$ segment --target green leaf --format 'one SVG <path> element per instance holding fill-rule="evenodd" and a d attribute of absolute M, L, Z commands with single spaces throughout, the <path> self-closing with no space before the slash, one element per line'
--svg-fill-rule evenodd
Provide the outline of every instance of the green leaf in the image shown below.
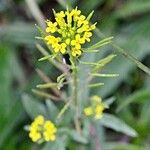
<path fill-rule="evenodd" d="M 137 145 L 133 144 L 126 143 L 116 142 L 107 142 L 106 144 L 105 142 L 104 150 L 147 150 L 149 149 L 145 148 L 142 146 Z"/>
<path fill-rule="evenodd" d="M 89 143 L 88 142 L 88 140 L 76 131 L 74 130 L 68 130 L 68 133 L 73 140 L 80 143 L 85 144 Z"/>
<path fill-rule="evenodd" d="M 47 101 L 46 99 L 46 104 L 48 112 L 48 115 L 51 120 L 55 121 L 56 119 L 56 117 L 59 111 L 58 109 L 52 101 L 48 99 Z"/>
<path fill-rule="evenodd" d="M 65 146 L 66 148 L 66 144 L 63 139 L 56 137 L 58 138 L 57 141 L 53 142 L 50 142 L 46 143 L 42 149 L 43 150 L 66 150 Z"/>
<path fill-rule="evenodd" d="M 106 127 L 109 128 L 110 128 L 118 132 L 121 132 L 127 135 L 132 137 L 136 137 L 137 136 L 137 132 L 133 129 L 130 127 L 124 122 L 118 118 L 110 114 L 107 114 L 105 113 L 100 121 L 100 125 L 101 124 Z"/>
<path fill-rule="evenodd" d="M 104 103 L 109 109 L 109 106 L 117 99 L 115 97 L 111 97 L 109 98 L 105 100 L 104 99 Z"/>
<path fill-rule="evenodd" d="M 120 18 L 124 18 L 132 16 L 138 14 L 147 13 L 145 12 L 150 12 L 150 1 L 138 1 L 138 2 L 135 0 L 131 0 L 133 1 L 129 1 L 125 3 L 122 7 L 115 12 L 115 16 L 119 17 Z"/>
<path fill-rule="evenodd" d="M 146 128 L 147 128 L 146 133 L 147 135 L 150 131 L 149 125 L 150 123 L 150 116 L 149 118 L 150 110 L 150 102 L 148 101 L 146 102 L 142 105 L 142 106 L 139 120 L 138 121 L 140 126 L 138 127 L 143 126 Z"/>
<path fill-rule="evenodd" d="M 7 42 L 7 46 L 3 44 L 1 45 L 0 43 L 0 85 L 1 83 L 0 90 L 0 149 L 3 149 L 8 142 L 12 142 L 11 140 L 16 132 L 15 130 L 19 123 L 20 124 L 24 119 L 24 117 L 22 113 L 23 111 L 22 106 L 18 98 L 19 92 L 20 94 L 21 86 L 19 90 L 17 89 L 16 88 L 16 86 L 12 86 L 12 84 L 14 80 L 12 79 L 16 79 L 17 83 L 19 83 L 18 85 L 20 85 L 20 82 L 18 81 L 22 81 L 23 77 L 20 75 L 22 75 L 19 69 L 18 70 L 18 65 L 16 65 L 15 56 L 13 52 L 13 47 L 8 47 L 9 44 Z M 16 71 L 18 74 L 16 75 L 13 71 L 12 66 L 15 66 Z M 16 89 L 17 90 L 17 94 L 16 93 Z M 18 97 L 14 96 L 17 95 L 17 96 Z"/>
<path fill-rule="evenodd" d="M 30 96 L 26 94 L 23 94 L 22 97 L 22 102 L 25 109 L 28 115 L 33 119 L 39 115 L 43 115 L 46 116 L 46 110 L 45 106 L 41 103 L 35 100 Z"/>
<path fill-rule="evenodd" d="M 122 103 L 118 106 L 117 111 L 118 112 L 122 110 L 122 109 L 126 107 L 130 104 L 134 102 L 139 102 L 140 103 L 144 101 L 145 103 L 145 101 L 149 101 L 150 97 L 150 89 L 145 89 L 137 91 L 136 92 L 129 96 L 121 102 Z"/>
<path fill-rule="evenodd" d="M 6 25 L 2 27 L 1 26 L 0 33 L 0 37 L 2 37 L 2 41 L 4 42 L 6 41 L 8 43 L 19 44 L 23 43 L 21 44 L 28 44 L 33 45 L 35 41 L 34 36 L 35 38 L 35 31 L 34 24 L 29 24 L 22 22 L 16 22 L 14 23 L 9 24 L 11 25 Z M 14 37 L 16 38 L 11 38 Z"/>

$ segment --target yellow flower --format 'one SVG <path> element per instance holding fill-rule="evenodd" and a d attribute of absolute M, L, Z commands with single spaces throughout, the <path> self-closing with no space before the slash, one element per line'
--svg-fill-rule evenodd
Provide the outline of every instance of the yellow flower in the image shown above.
<path fill-rule="evenodd" d="M 64 11 L 60 11 L 60 12 L 55 14 L 57 18 L 64 18 L 65 16 L 65 15 Z"/>
<path fill-rule="evenodd" d="M 77 21 L 78 17 L 81 13 L 81 11 L 76 9 L 78 8 L 77 7 L 71 11 L 72 17 L 73 15 L 73 20 L 76 21 Z"/>
<path fill-rule="evenodd" d="M 33 131 L 29 133 L 29 137 L 31 138 L 33 142 L 37 142 L 41 137 L 41 134 L 40 133 L 36 131 Z"/>
<path fill-rule="evenodd" d="M 39 116 L 35 118 L 34 123 L 38 123 L 36 124 L 42 125 L 44 122 L 44 117 L 41 115 L 39 115 Z"/>
<path fill-rule="evenodd" d="M 86 31 L 90 31 L 91 26 L 90 28 L 89 25 L 84 23 L 85 24 L 81 25 L 83 26 L 77 29 L 77 33 L 81 33 L 80 34 Z"/>
<path fill-rule="evenodd" d="M 52 44 L 52 47 L 56 47 L 54 46 L 59 43 L 61 40 L 59 37 L 57 38 L 53 36 L 49 35 L 50 36 L 46 36 L 45 39 L 46 40 L 48 44 Z"/>
<path fill-rule="evenodd" d="M 46 32 L 48 32 L 52 33 L 56 32 L 57 28 L 57 22 L 53 23 L 50 21 L 48 21 L 46 22 L 48 27 L 46 28 Z"/>
<path fill-rule="evenodd" d="M 72 48 L 72 56 L 77 57 L 75 56 L 80 56 L 81 54 L 81 50 L 74 48 Z"/>
<path fill-rule="evenodd" d="M 75 37 L 75 40 L 72 40 L 71 43 L 72 46 L 75 46 L 76 49 L 81 49 L 81 44 L 84 44 L 85 42 L 85 40 L 79 36 L 81 35 L 79 34 L 78 33 Z"/>
<path fill-rule="evenodd" d="M 78 19 L 77 26 L 79 27 L 83 24 L 84 24 L 86 20 L 85 21 L 86 17 L 83 15 L 82 15 L 79 17 L 78 17 L 77 21 Z M 87 23 L 88 23 L 88 22 L 87 21 Z"/>
<path fill-rule="evenodd" d="M 69 13 L 68 9 L 65 14 L 67 15 L 67 22 L 70 27 L 71 27 L 72 18 L 73 14 L 71 13 Z"/>
<path fill-rule="evenodd" d="M 101 97 L 97 96 L 92 96 L 91 98 L 92 102 L 91 100 L 92 103 L 91 106 L 86 107 L 84 110 L 84 114 L 87 116 L 93 116 L 97 121 L 97 119 L 101 119 L 103 115 L 103 112 L 106 107 L 105 106 L 103 102 L 102 104 L 102 100 Z"/>
<path fill-rule="evenodd" d="M 68 46 L 64 43 L 61 44 L 60 52 L 63 54 L 66 52 L 66 47 Z"/>
<path fill-rule="evenodd" d="M 30 126 L 29 131 L 29 136 L 32 140 L 33 142 L 37 142 L 42 139 L 44 139 L 46 141 L 54 141 L 56 139 L 56 135 L 57 129 L 53 123 L 49 120 L 47 120 L 45 121 L 44 117 L 40 115 L 41 116 L 36 117 Z"/>
<path fill-rule="evenodd" d="M 83 38 L 89 42 L 90 42 L 90 38 L 92 35 L 92 33 L 90 32 L 85 32 L 83 36 Z"/>
<path fill-rule="evenodd" d="M 63 55 L 66 51 L 66 46 L 68 46 L 64 43 L 60 44 L 56 43 L 57 44 L 53 44 L 54 51 L 57 53 L 59 50 Z"/>
<path fill-rule="evenodd" d="M 101 97 L 100 97 L 96 95 L 95 95 L 91 97 L 91 100 L 97 103 L 101 103 L 102 100 Z"/>
<path fill-rule="evenodd" d="M 87 116 L 89 116 L 93 114 L 93 110 L 92 107 L 86 107 L 84 110 L 84 114 Z"/>
<path fill-rule="evenodd" d="M 95 110 L 95 119 L 101 119 L 102 117 L 103 112 L 104 108 L 104 106 L 101 102 L 100 104 L 97 104 Z"/>
<path fill-rule="evenodd" d="M 54 141 L 56 139 L 56 135 L 55 135 L 57 131 L 56 127 L 54 125 L 51 121 L 46 121 L 44 127 L 45 130 L 43 134 L 44 136 L 45 141 Z"/>
<path fill-rule="evenodd" d="M 85 16 L 81 14 L 81 11 L 77 9 L 77 6 L 76 8 L 70 11 L 69 10 L 65 11 L 61 11 L 57 13 L 54 10 L 55 22 L 50 22 L 52 21 L 47 20 L 47 24 L 46 31 L 47 34 L 44 39 L 47 43 L 47 44 L 51 45 L 54 50 L 55 53 L 59 53 L 59 52 L 63 54 L 67 53 L 68 54 L 72 54 L 72 56 L 77 57 L 81 55 L 82 49 L 82 45 L 87 41 L 89 42 L 92 35 L 91 31 L 95 29 L 95 24 L 91 25 L 90 25 L 89 21 Z"/>
<path fill-rule="evenodd" d="M 51 46 L 55 49 L 54 50 L 56 53 L 59 52 L 60 48 L 61 50 L 61 45 L 57 43 L 58 44 L 54 44 Z"/>

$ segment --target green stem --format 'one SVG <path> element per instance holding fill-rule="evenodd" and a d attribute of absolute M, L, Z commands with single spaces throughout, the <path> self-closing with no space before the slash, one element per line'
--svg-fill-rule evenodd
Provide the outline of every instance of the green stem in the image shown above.
<path fill-rule="evenodd" d="M 70 57 L 72 66 L 72 71 L 73 69 L 72 76 L 73 81 L 72 90 L 72 94 L 73 104 L 75 107 L 75 114 L 74 119 L 75 127 L 78 133 L 81 133 L 81 130 L 79 116 L 79 111 L 78 96 L 78 89 L 77 91 L 78 83 L 77 73 L 76 60 L 74 58 Z"/>

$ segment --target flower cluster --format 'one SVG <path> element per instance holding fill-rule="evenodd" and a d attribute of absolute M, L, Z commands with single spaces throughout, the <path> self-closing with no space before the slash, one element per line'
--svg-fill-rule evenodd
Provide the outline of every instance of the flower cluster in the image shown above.
<path fill-rule="evenodd" d="M 29 129 L 29 137 L 31 138 L 33 142 L 38 142 L 40 140 L 45 140 L 46 142 L 50 141 L 54 141 L 56 139 L 56 135 L 57 129 L 53 123 L 49 120 L 45 120 L 43 116 L 40 115 L 36 117 L 32 123 Z"/>
<path fill-rule="evenodd" d="M 70 11 L 68 10 L 66 11 L 62 11 L 58 13 L 57 14 L 54 10 L 54 14 L 56 22 L 54 22 L 54 23 L 48 20 L 46 22 L 47 24 L 46 31 L 48 34 L 49 35 L 45 36 L 45 42 L 46 40 L 47 44 L 50 44 L 54 50 L 55 53 L 61 52 L 63 54 L 67 53 L 70 54 L 75 57 L 81 55 L 81 45 L 85 43 L 86 41 L 89 42 L 90 42 L 90 37 L 92 36 L 92 32 L 91 31 L 95 29 L 95 24 L 90 25 L 88 16 L 87 18 L 83 15 L 81 15 L 81 11 L 76 8 Z"/>
<path fill-rule="evenodd" d="M 95 119 L 101 119 L 103 115 L 103 112 L 105 108 L 105 106 L 102 102 L 102 101 L 101 97 L 97 96 L 93 96 L 91 97 L 92 103 L 92 105 L 85 108 L 84 110 L 84 114 L 87 116 L 93 116 L 94 114 Z"/>

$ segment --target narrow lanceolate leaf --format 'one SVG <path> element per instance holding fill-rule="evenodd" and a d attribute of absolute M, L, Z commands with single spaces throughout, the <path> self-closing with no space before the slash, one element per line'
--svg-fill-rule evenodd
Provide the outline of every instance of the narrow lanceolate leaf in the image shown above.
<path fill-rule="evenodd" d="M 102 86 L 105 84 L 103 83 L 94 83 L 96 84 L 91 84 L 87 86 L 90 88 L 92 88 Z"/>
<path fill-rule="evenodd" d="M 97 49 L 108 44 L 112 42 L 113 37 L 110 37 L 106 38 L 102 40 L 101 40 L 95 44 L 88 48 L 86 49 L 88 50 Z"/>
<path fill-rule="evenodd" d="M 43 57 L 39 59 L 37 60 L 39 61 L 43 61 L 48 59 L 52 59 L 56 57 L 56 55 L 48 55 Z"/>
<path fill-rule="evenodd" d="M 92 73 L 91 75 L 95 77 L 118 77 L 120 75 L 118 74 L 104 74 Z"/>
<path fill-rule="evenodd" d="M 134 129 L 129 126 L 123 121 L 116 117 L 112 115 L 108 114 L 105 113 L 100 121 L 100 125 L 101 124 L 106 127 L 110 128 L 118 132 L 121 132 L 127 135 L 132 137 L 136 137 L 137 135 L 137 133 Z"/>
<path fill-rule="evenodd" d="M 104 146 L 104 150 L 150 150 L 148 148 L 144 148 L 143 146 L 135 144 L 131 144 L 124 142 L 106 142 Z"/>
<path fill-rule="evenodd" d="M 80 143 L 85 144 L 89 143 L 88 142 L 88 140 L 82 135 L 77 132 L 78 131 L 72 130 L 68 130 L 68 133 L 73 140 Z"/>
<path fill-rule="evenodd" d="M 110 62 L 111 62 L 114 57 L 116 57 L 116 55 L 113 54 L 109 55 L 106 57 L 97 62 L 99 64 L 93 68 L 92 72 L 96 72 L 104 66 Z"/>
<path fill-rule="evenodd" d="M 38 101 L 36 100 L 32 97 L 26 94 L 23 94 L 22 97 L 22 102 L 24 107 L 26 111 L 30 117 L 34 118 L 40 114 L 46 116 L 46 109 L 44 105 Z"/>
<path fill-rule="evenodd" d="M 57 83 L 48 83 L 44 84 L 40 84 L 35 87 L 42 89 L 55 87 L 57 86 Z"/>

